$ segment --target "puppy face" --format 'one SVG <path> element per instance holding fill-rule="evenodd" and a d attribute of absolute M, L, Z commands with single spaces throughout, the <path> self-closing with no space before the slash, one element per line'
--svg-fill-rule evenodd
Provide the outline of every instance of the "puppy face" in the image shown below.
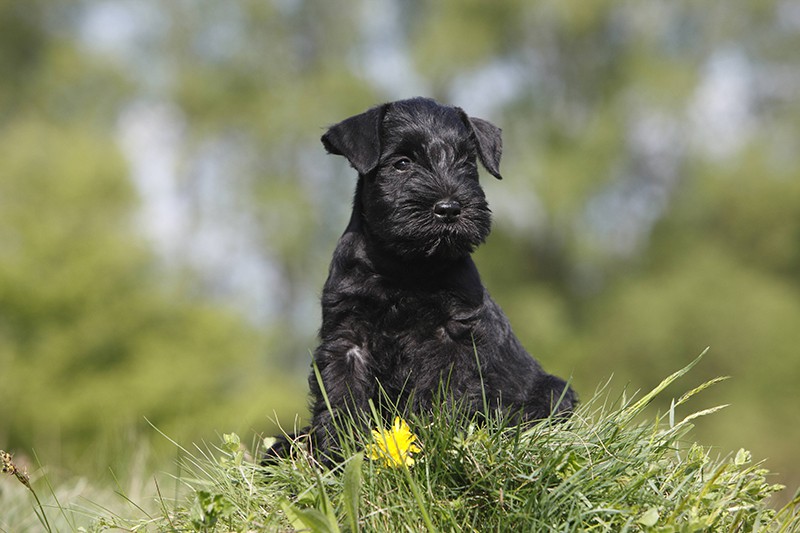
<path fill-rule="evenodd" d="M 376 170 L 366 176 L 363 186 L 363 214 L 368 227 L 387 249 L 399 256 L 410 260 L 423 257 L 451 259 L 470 254 L 488 236 L 491 225 L 491 215 L 483 191 L 478 182 L 477 152 L 470 128 L 455 110 L 444 108 L 437 114 L 423 113 L 417 109 L 388 109 L 381 128 L 382 150 Z"/>
<path fill-rule="evenodd" d="M 454 259 L 470 254 L 490 234 L 491 214 L 478 179 L 477 160 L 499 179 L 500 130 L 485 121 L 471 118 L 458 108 L 442 106 L 429 99 L 411 99 L 387 104 L 351 118 L 331 128 L 322 140 L 330 152 L 345 155 L 359 172 L 362 181 L 359 203 L 366 229 L 384 249 L 406 260 L 415 260 L 423 258 Z"/>

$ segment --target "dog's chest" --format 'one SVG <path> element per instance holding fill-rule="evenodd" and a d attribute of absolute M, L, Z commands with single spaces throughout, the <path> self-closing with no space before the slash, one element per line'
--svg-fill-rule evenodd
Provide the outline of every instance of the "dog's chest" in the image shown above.
<path fill-rule="evenodd" d="M 432 293 L 418 292 L 410 294 L 406 291 L 390 294 L 383 302 L 376 302 L 370 314 L 377 329 L 390 339 L 402 340 L 406 343 L 420 343 L 434 341 L 462 340 L 465 335 L 469 337 L 469 332 L 477 319 L 478 309 L 466 305 L 458 296 L 443 290 Z"/>
<path fill-rule="evenodd" d="M 363 242 L 354 234 L 346 234 L 339 245 L 323 295 L 323 322 L 320 334 L 324 342 L 337 337 L 358 348 L 376 375 L 405 375 L 409 368 L 422 369 L 435 373 L 463 360 L 474 361 L 476 344 L 485 338 L 485 324 L 488 318 L 489 301 L 473 263 L 468 258 L 446 269 L 430 272 L 419 269 L 409 272 L 392 267 L 388 273 L 366 258 Z"/>
<path fill-rule="evenodd" d="M 390 288 L 380 291 L 381 297 L 362 302 L 357 312 L 359 325 L 363 330 L 371 354 L 383 371 L 405 373 L 402 368 L 434 365 L 438 362 L 447 366 L 460 356 L 472 353 L 474 331 L 480 319 L 482 305 L 466 302 L 458 294 L 445 290 L 399 290 Z"/>

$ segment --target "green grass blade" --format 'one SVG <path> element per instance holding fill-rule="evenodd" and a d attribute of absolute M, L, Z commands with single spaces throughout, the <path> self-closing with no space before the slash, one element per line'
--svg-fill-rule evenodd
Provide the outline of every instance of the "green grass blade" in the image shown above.
<path fill-rule="evenodd" d="M 354 533 L 359 531 L 359 507 L 362 478 L 362 466 L 364 459 L 364 453 L 362 452 L 355 455 L 349 459 L 343 473 L 342 486 L 342 494 L 346 516 L 351 532 Z"/>

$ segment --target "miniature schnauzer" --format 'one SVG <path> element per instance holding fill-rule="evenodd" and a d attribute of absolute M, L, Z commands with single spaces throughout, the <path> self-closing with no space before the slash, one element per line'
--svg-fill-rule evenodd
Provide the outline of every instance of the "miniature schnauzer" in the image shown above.
<path fill-rule="evenodd" d="M 484 287 L 470 253 L 488 237 L 492 215 L 479 182 L 477 160 L 492 175 L 500 180 L 501 130 L 486 120 L 468 116 L 461 108 L 442 105 L 422 97 L 382 104 L 330 127 L 321 140 L 328 153 L 344 156 L 358 173 L 352 216 L 335 250 L 322 296 L 321 342 L 313 354 L 316 371 L 309 378 L 312 420 L 310 430 L 318 452 L 330 459 L 338 448 L 335 426 L 338 418 L 347 417 L 366 425 L 373 404 L 407 412 L 421 413 L 430 410 L 435 402 L 457 404 L 471 414 L 501 413 L 517 424 L 570 414 L 578 399 L 564 380 L 545 372 L 537 361 L 527 353 L 511 329 L 509 321 Z M 283 455 L 285 440 L 268 451 L 268 455 Z"/>

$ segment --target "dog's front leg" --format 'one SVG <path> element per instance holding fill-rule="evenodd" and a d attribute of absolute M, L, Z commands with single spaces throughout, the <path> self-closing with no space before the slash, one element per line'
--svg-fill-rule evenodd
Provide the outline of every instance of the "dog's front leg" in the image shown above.
<path fill-rule="evenodd" d="M 312 425 L 315 443 L 320 457 L 335 460 L 341 456 L 340 434 L 352 427 L 367 427 L 369 419 L 369 399 L 374 397 L 377 386 L 371 356 L 366 348 L 351 339 L 338 338 L 325 341 L 315 350 L 314 361 L 318 372 L 312 372 L 309 381 L 312 398 Z"/>

